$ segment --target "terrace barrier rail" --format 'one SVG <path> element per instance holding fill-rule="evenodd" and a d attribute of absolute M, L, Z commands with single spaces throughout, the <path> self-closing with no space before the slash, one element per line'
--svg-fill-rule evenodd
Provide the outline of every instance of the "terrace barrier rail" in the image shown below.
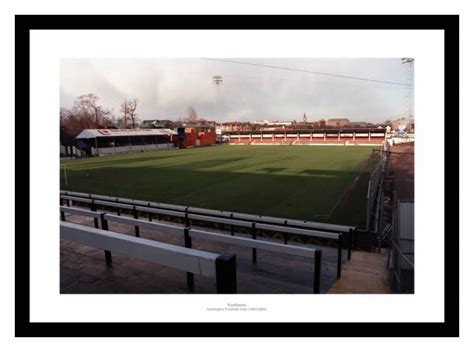
<path fill-rule="evenodd" d="M 129 236 L 109 231 L 71 223 L 61 222 L 60 227 L 60 233 L 61 239 L 71 241 L 90 246 L 103 249 L 109 253 L 114 252 L 127 255 L 144 260 L 156 263 L 194 274 L 197 274 L 216 279 L 217 293 L 237 293 L 236 274 L 236 255 L 221 255 L 214 253 L 182 247 L 151 240 Z M 111 256 L 105 260 L 107 265 L 111 265 L 112 260 Z"/>
<path fill-rule="evenodd" d="M 138 212 L 148 213 L 149 220 L 155 213 L 160 221 L 162 216 L 171 216 L 183 220 L 187 225 L 192 220 L 206 221 L 230 226 L 231 235 L 236 227 L 248 228 L 254 230 L 251 224 L 255 223 L 257 229 L 263 230 L 265 224 L 272 225 L 280 225 L 271 231 L 277 231 L 283 234 L 283 239 L 286 245 L 288 238 L 287 234 L 292 234 L 300 236 L 304 238 L 309 237 L 320 239 L 330 240 L 330 239 L 346 243 L 347 255 L 347 259 L 351 260 L 351 255 L 352 249 L 355 244 L 354 237 L 357 239 L 357 228 L 352 226 L 288 219 L 250 214 L 176 205 L 164 203 L 151 202 L 84 193 L 65 191 L 60 191 L 61 206 L 65 199 L 70 207 L 73 201 L 80 203 L 82 198 L 89 207 L 93 199 L 96 205 L 100 205 L 116 209 L 118 216 L 123 209 L 133 212 L 135 218 L 138 218 Z M 331 237 L 326 234 L 336 233 L 342 235 Z M 294 229 L 309 230 L 314 232 L 296 231 Z"/>
<path fill-rule="evenodd" d="M 320 249 L 302 247 L 265 241 L 237 236 L 231 236 L 216 232 L 198 229 L 194 229 L 188 226 L 184 226 L 180 224 L 167 224 L 148 221 L 101 212 L 100 213 L 92 211 L 72 208 L 61 206 L 60 209 L 61 215 L 61 219 L 65 221 L 64 213 L 68 213 L 92 217 L 95 219 L 100 218 L 102 230 L 108 231 L 109 227 L 109 221 L 115 222 L 132 226 L 139 229 L 144 228 L 155 230 L 174 235 L 183 236 L 185 248 L 192 248 L 192 238 L 198 238 L 239 246 L 250 248 L 252 249 L 252 261 L 256 264 L 257 258 L 257 249 L 284 254 L 298 256 L 312 259 L 314 267 L 313 286 L 313 293 L 320 293 L 321 269 L 322 254 Z M 187 279 L 188 287 L 190 291 L 194 291 L 194 272 L 187 272 Z M 338 255 L 337 277 L 339 278 L 341 274 L 341 246 L 339 246 Z M 106 263 L 111 263 L 111 254 L 109 250 L 105 250 Z M 338 239 L 340 243 L 340 235 L 330 234 Z M 136 236 L 139 237 L 139 230 Z"/>
<path fill-rule="evenodd" d="M 226 212 L 231 216 L 227 217 L 209 216 L 190 213 L 197 210 L 202 212 L 207 209 L 186 207 L 175 205 L 167 205 L 167 208 L 177 210 L 169 210 L 152 206 L 154 203 L 142 201 L 137 201 L 121 198 L 116 198 L 116 202 L 112 202 L 112 197 L 91 195 L 74 192 L 69 192 L 60 196 L 62 203 L 63 200 L 76 201 L 81 203 L 80 199 L 84 199 L 91 208 L 91 210 L 98 210 L 93 206 L 102 205 L 117 209 L 117 215 L 120 216 L 120 209 L 129 209 L 133 214 L 134 219 L 138 219 L 140 211 L 148 214 L 148 222 L 145 221 L 135 222 L 135 235 L 139 238 L 139 229 L 140 225 L 149 224 L 152 220 L 152 214 L 158 214 L 158 220 L 161 220 L 160 215 L 164 215 L 173 216 L 184 220 L 185 226 L 190 227 L 193 219 L 215 223 L 230 225 L 230 235 L 234 237 L 236 228 L 248 228 L 251 232 L 252 239 L 257 240 L 257 230 L 267 230 L 282 233 L 284 233 L 284 244 L 288 246 L 288 239 L 287 235 L 294 235 L 334 241 L 337 246 L 337 278 L 341 278 L 342 266 L 342 250 L 345 234 L 347 237 L 347 257 L 350 261 L 353 242 L 353 227 L 341 225 L 323 224 L 327 228 L 342 230 L 347 230 L 346 234 L 305 228 L 301 228 L 294 226 L 299 223 L 307 224 L 306 222 L 295 220 L 290 220 L 239 213 L 232 213 Z M 257 249 L 253 247 L 252 252 L 253 263 L 257 262 Z M 244 218 L 251 219 L 256 218 L 263 222 L 249 221 L 239 220 Z M 213 210 L 209 210 L 209 214 L 220 214 L 224 212 Z M 131 224 L 132 219 L 128 218 L 124 218 L 123 222 Z M 274 223 L 281 223 L 285 226 L 274 225 L 267 223 L 271 221 Z M 82 195 L 92 196 L 90 198 L 80 197 Z M 134 202 L 141 205 L 132 205 L 131 201 Z M 311 223 L 310 226 L 314 227 L 316 223 Z M 287 225 L 289 222 L 295 224 L 295 225 Z M 110 214 L 106 216 L 110 219 Z M 123 201 L 129 201 L 124 204 Z"/>

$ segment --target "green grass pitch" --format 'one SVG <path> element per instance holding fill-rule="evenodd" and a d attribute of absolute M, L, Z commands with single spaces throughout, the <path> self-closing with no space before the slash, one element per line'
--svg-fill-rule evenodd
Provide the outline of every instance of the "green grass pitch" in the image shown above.
<path fill-rule="evenodd" d="M 374 161 L 365 164 L 372 152 L 373 147 L 307 146 L 219 146 L 212 147 L 162 151 L 65 161 L 61 161 L 61 189 L 83 192 L 207 208 L 315 221 L 333 222 L 355 225 L 365 228 L 367 183 Z M 68 187 L 64 181 L 64 164 L 67 171 Z"/>

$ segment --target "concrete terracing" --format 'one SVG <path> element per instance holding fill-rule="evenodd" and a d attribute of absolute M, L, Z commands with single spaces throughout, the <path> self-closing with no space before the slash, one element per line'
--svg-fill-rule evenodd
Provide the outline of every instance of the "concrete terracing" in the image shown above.
<path fill-rule="evenodd" d="M 391 293 L 389 283 L 388 272 L 385 268 L 387 257 L 384 250 L 382 253 L 359 252 L 353 252 L 351 260 L 343 264 L 342 269 L 342 275 L 340 279 L 333 284 L 328 293 Z"/>
<path fill-rule="evenodd" d="M 187 293 L 186 273 L 181 271 L 115 253 L 112 253 L 113 261 L 112 267 L 106 267 L 103 250 L 67 241 L 61 240 L 60 249 L 60 293 Z M 313 261 L 305 258 L 259 250 L 257 264 L 252 264 L 252 249 L 238 246 L 212 242 L 207 240 L 193 239 L 193 248 L 221 254 L 235 253 L 237 257 L 237 293 L 313 293 Z M 337 248 L 319 247 L 311 245 L 305 247 L 322 248 L 321 292 L 327 292 L 336 280 Z M 183 237 L 140 228 L 140 237 L 183 246 L 184 241 Z M 195 293 L 216 293 L 215 281 L 195 274 Z M 134 236 L 134 227 L 109 221 L 109 230 Z M 67 221 L 85 225 L 94 226 L 92 218 L 75 215 L 66 215 Z M 344 249 L 343 262 L 348 257 Z M 294 245 L 302 245 L 297 243 L 289 242 Z M 264 239 L 269 241 L 282 242 L 274 240 Z M 348 274 L 343 272 L 342 277 Z"/>

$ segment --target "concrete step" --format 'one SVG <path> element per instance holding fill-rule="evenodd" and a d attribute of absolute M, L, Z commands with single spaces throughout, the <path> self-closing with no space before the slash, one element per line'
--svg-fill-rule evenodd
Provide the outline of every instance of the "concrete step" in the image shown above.
<path fill-rule="evenodd" d="M 389 282 L 389 274 L 386 267 L 387 253 L 383 249 L 380 253 L 372 253 L 359 251 L 353 252 L 351 260 L 343 263 L 341 278 L 335 282 L 327 293 L 391 293 Z"/>

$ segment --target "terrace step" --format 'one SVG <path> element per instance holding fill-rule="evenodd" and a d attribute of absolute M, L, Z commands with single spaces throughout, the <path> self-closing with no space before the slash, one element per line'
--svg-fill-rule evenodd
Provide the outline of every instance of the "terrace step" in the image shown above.
<path fill-rule="evenodd" d="M 336 281 L 329 290 L 328 293 L 391 293 L 389 282 L 389 274 L 385 267 L 387 256 L 386 250 L 382 249 L 381 253 L 358 252 L 353 252 L 351 260 L 342 264 L 342 277 Z"/>

